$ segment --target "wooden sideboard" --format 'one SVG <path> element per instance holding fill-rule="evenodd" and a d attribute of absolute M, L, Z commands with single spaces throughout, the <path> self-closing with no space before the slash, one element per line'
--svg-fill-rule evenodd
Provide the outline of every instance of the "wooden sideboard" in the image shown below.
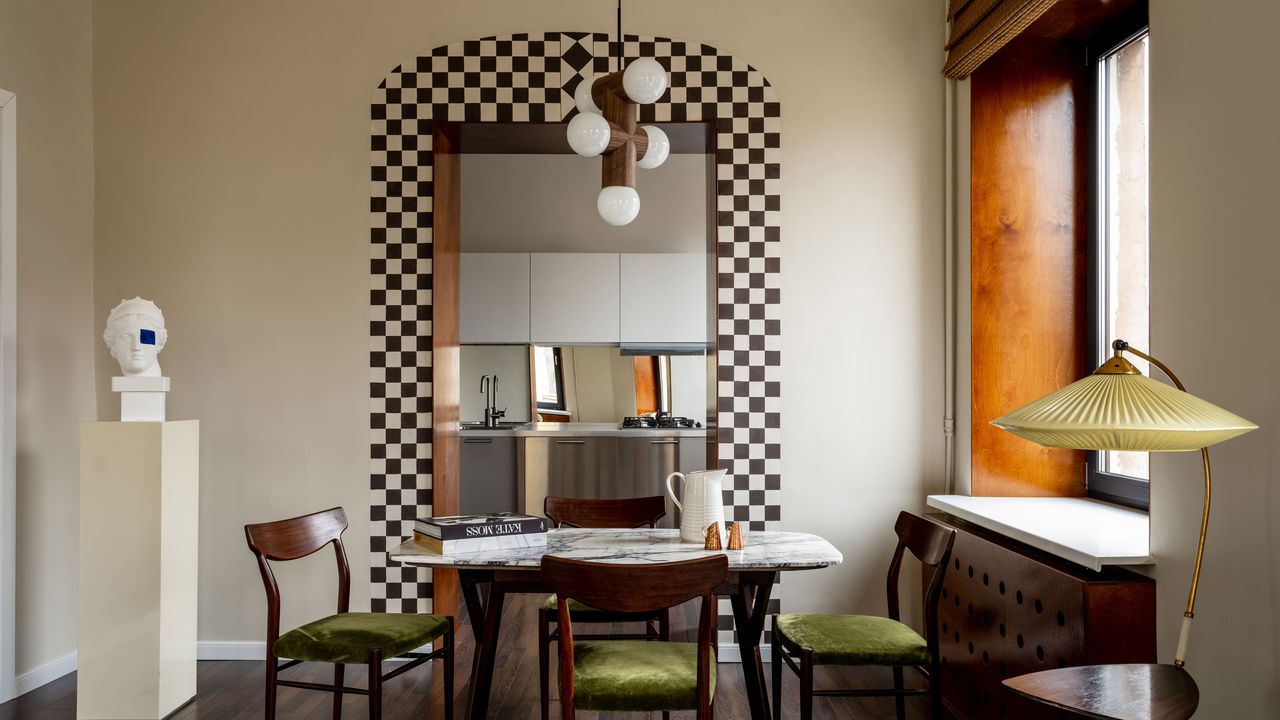
<path fill-rule="evenodd" d="M 930 518 L 959 531 L 943 588 L 939 616 L 943 694 L 946 705 L 959 719 L 974 720 L 981 718 L 1060 718 L 1062 712 L 1036 706 L 1001 687 L 1003 679 L 1050 668 L 1091 664 L 1155 662 L 1155 580 L 1124 569 L 1108 567 L 1097 573 L 945 514 L 929 514 Z"/>

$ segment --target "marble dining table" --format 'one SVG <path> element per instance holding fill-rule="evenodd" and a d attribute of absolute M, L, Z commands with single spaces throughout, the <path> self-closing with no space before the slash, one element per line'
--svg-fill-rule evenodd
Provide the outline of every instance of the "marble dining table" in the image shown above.
<path fill-rule="evenodd" d="M 548 531 L 546 546 L 444 555 L 435 553 L 409 539 L 389 552 L 390 560 L 406 565 L 457 570 L 464 600 L 477 640 L 472 665 L 467 717 L 477 720 L 487 717 L 504 597 L 512 593 L 549 593 L 540 576 L 541 558 L 547 555 L 605 563 L 661 563 L 692 559 L 718 553 L 726 556 L 730 566 L 727 580 L 715 593 L 730 600 L 752 718 L 768 720 L 769 714 L 760 646 L 773 586 L 782 572 L 817 569 L 840 564 L 844 557 L 833 545 L 817 535 L 796 532 L 762 531 L 748 533 L 745 549 L 709 551 L 696 544 L 681 542 L 677 529 L 597 529 L 563 528 Z"/>

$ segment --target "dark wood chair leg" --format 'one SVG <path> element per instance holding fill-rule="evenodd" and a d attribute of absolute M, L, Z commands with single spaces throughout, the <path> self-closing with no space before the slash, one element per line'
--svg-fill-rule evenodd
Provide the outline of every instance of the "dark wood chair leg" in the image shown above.
<path fill-rule="evenodd" d="M 549 720 L 549 672 L 550 652 L 549 611 L 545 608 L 539 608 L 538 617 L 539 687 L 540 714 L 541 720 Z"/>
<path fill-rule="evenodd" d="M 928 679 L 932 710 L 932 717 L 941 720 L 947 717 L 944 713 L 943 701 L 941 683 L 941 668 L 939 664 L 930 664 Z"/>
<path fill-rule="evenodd" d="M 381 720 L 382 701 L 381 650 L 375 647 L 368 652 L 368 669 L 369 679 L 368 683 L 369 701 L 369 720 Z"/>
<path fill-rule="evenodd" d="M 670 609 L 664 609 L 660 611 L 658 618 L 658 637 L 661 642 L 670 642 Z M 662 711 L 662 720 L 670 720 L 670 711 Z M 709 717 L 714 717 L 714 698 L 712 698 L 712 703 Z"/>
<path fill-rule="evenodd" d="M 455 691 L 454 682 L 455 636 L 454 617 L 448 617 L 449 627 L 444 636 L 445 652 L 443 658 L 444 713 L 445 720 L 453 720 L 454 714 L 454 697 Z"/>
<path fill-rule="evenodd" d="M 266 662 L 265 719 L 268 720 L 274 720 L 276 712 L 277 678 L 277 667 L 276 658 L 269 653 Z"/>
<path fill-rule="evenodd" d="M 334 691 L 332 716 L 333 720 L 340 720 L 342 709 L 342 699 L 343 695 L 341 690 Z M 345 665 L 336 663 L 334 673 L 334 683 L 335 687 L 340 688 L 343 686 Z"/>
<path fill-rule="evenodd" d="M 670 608 L 659 611 L 658 617 L 658 637 L 661 642 L 670 642 Z M 662 711 L 662 720 L 670 720 L 670 711 Z M 714 696 L 711 701 L 710 717 L 714 717 Z"/>
<path fill-rule="evenodd" d="M 785 662 L 782 656 L 783 650 L 779 640 L 779 631 L 773 630 L 771 641 L 771 660 L 773 720 L 781 720 L 781 698 L 783 679 L 783 666 Z M 776 624 L 776 614 L 773 620 Z"/>
<path fill-rule="evenodd" d="M 800 660 L 800 704 L 801 720 L 812 720 L 813 707 L 813 668 L 811 651 L 802 649 Z"/>
<path fill-rule="evenodd" d="M 903 668 L 895 665 L 892 669 L 895 690 L 900 693 L 905 689 Z M 895 696 L 896 716 L 898 720 L 905 720 L 906 715 L 905 710 L 905 695 L 899 694 Z"/>

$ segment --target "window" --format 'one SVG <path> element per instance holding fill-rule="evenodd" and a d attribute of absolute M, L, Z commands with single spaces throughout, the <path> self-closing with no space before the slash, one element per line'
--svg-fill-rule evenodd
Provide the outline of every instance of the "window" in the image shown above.
<path fill-rule="evenodd" d="M 560 348 L 535 346 L 534 351 L 535 375 L 535 388 L 537 408 L 543 410 L 566 410 Z"/>
<path fill-rule="evenodd" d="M 1111 353 L 1111 341 L 1120 338 L 1143 350 L 1150 349 L 1149 317 L 1148 152 L 1148 60 L 1149 36 L 1145 28 L 1104 51 L 1096 59 L 1096 171 L 1094 177 L 1096 206 L 1092 247 L 1092 275 L 1094 365 L 1101 364 Z M 1093 452 L 1089 460 L 1088 488 L 1090 496 L 1145 508 L 1149 500 L 1149 453 L 1136 452 Z M 1150 373 L 1146 362 L 1130 357 L 1141 372 Z"/>

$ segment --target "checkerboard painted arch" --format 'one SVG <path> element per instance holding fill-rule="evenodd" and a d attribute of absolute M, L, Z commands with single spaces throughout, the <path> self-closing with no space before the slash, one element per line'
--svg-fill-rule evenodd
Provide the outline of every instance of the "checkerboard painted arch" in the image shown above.
<path fill-rule="evenodd" d="M 616 44 L 603 33 L 563 33 L 490 37 L 439 47 L 392 70 L 377 88 L 372 105 L 370 396 L 371 454 L 371 598 L 374 611 L 426 612 L 431 608 L 430 571 L 389 565 L 385 551 L 412 533 L 413 518 L 431 513 L 432 273 L 432 121 L 495 122 L 562 122 L 575 114 L 573 91 L 584 77 L 610 72 Z M 670 90 L 657 103 L 641 107 L 641 122 L 702 121 L 714 123 L 717 240 L 718 432 L 720 466 L 730 471 L 724 499 L 735 520 L 747 520 L 750 531 L 780 528 L 780 106 L 769 83 L 757 70 L 709 46 L 664 38 L 626 36 L 624 57 L 654 57 L 670 71 Z M 732 628 L 732 617 L 721 613 L 721 630 Z"/>

